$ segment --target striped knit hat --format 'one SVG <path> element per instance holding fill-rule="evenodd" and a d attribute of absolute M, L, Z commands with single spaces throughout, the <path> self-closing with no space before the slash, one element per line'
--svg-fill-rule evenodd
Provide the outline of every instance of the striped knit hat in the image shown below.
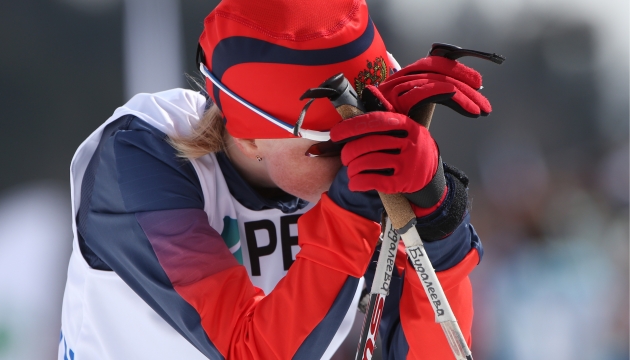
<path fill-rule="evenodd" d="M 306 101 L 298 99 L 307 89 L 315 87 L 333 75 L 343 72 L 360 94 L 364 86 L 382 82 L 392 71 L 385 45 L 370 18 L 365 0 L 267 0 L 263 1 L 223 0 L 204 21 L 204 29 L 199 41 L 204 54 L 203 62 L 213 75 L 228 89 L 250 103 L 284 122 L 294 125 Z M 236 138 L 286 138 L 294 136 L 256 114 L 207 81 L 208 93 L 223 112 L 228 132 Z M 314 102 L 308 111 L 302 125 L 303 130 L 329 131 L 341 119 L 332 106 L 325 98 Z"/>

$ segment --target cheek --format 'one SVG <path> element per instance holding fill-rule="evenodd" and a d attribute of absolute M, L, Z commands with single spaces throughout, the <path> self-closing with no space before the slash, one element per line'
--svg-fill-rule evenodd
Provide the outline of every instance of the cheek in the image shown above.
<path fill-rule="evenodd" d="M 311 158 L 304 155 L 303 153 L 297 152 L 297 154 L 284 154 L 285 156 L 274 157 L 268 164 L 269 175 L 277 186 L 289 193 L 309 201 L 314 202 L 318 200 L 322 193 L 328 190 L 336 174 L 341 166 L 341 162 L 339 157 L 331 158 Z"/>

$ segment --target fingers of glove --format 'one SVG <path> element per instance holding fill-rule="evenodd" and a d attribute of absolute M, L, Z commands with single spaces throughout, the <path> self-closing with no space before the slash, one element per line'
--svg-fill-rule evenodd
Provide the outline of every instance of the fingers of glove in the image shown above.
<path fill-rule="evenodd" d="M 419 86 L 424 83 L 449 83 L 461 91 L 467 94 L 480 94 L 478 90 L 476 90 L 465 83 L 451 77 L 439 74 L 422 73 L 424 74 L 420 74 L 410 75 L 379 87 L 384 96 L 390 95 L 388 97 L 399 96 L 405 92 L 416 86 Z"/>
<path fill-rule="evenodd" d="M 350 174 L 350 167 L 348 167 L 349 182 L 348 187 L 351 191 L 367 191 L 374 190 L 388 194 L 403 193 L 412 193 L 422 188 L 412 182 L 413 176 L 404 176 L 402 175 L 396 176 L 399 171 L 394 170 L 394 175 L 387 175 L 383 173 L 378 173 L 370 172 L 364 173 Z M 388 169 L 384 167 L 383 172 Z"/>
<path fill-rule="evenodd" d="M 407 83 L 401 84 L 401 86 L 396 88 L 396 92 L 400 91 L 402 95 L 395 97 L 392 102 L 397 110 L 407 115 L 412 107 L 426 100 L 433 100 L 433 102 L 438 102 L 437 100 L 443 100 L 450 99 L 457 91 L 456 87 L 452 84 L 441 82 L 434 82 L 425 79 Z M 436 100 L 437 95 L 443 95 L 443 96 Z"/>
<path fill-rule="evenodd" d="M 369 134 L 393 132 L 399 130 L 406 130 L 410 125 L 413 125 L 413 120 L 409 119 L 406 115 L 396 113 L 375 111 L 345 120 L 337 124 L 331 129 L 330 134 L 331 140 L 335 142 L 348 141 L 356 139 Z M 400 131 L 398 136 L 405 135 Z"/>
<path fill-rule="evenodd" d="M 394 184 L 394 178 L 391 176 L 400 172 L 400 160 L 398 156 L 393 154 L 379 153 L 369 153 L 354 160 L 348 164 L 347 168 L 349 180 L 349 189 L 353 191 L 361 191 L 376 190 L 389 193 L 393 193 L 400 192 L 403 187 L 401 184 Z M 403 183 L 405 179 L 397 179 Z"/>
<path fill-rule="evenodd" d="M 398 78 L 414 74 L 423 73 L 435 73 L 445 75 L 461 81 L 474 89 L 479 89 L 482 84 L 482 78 L 479 72 L 457 61 L 437 56 L 430 56 L 418 60 L 414 63 L 407 66 L 389 77 L 384 83 L 398 79 Z"/>
<path fill-rule="evenodd" d="M 344 146 L 341 152 L 341 160 L 344 165 L 347 165 L 354 160 L 361 156 L 375 152 L 383 152 L 391 154 L 397 154 L 401 152 L 401 150 L 410 140 L 406 138 L 401 138 L 385 135 L 369 135 L 349 142 Z"/>
<path fill-rule="evenodd" d="M 348 186 L 349 189 L 354 192 L 363 192 L 373 190 L 389 194 L 394 194 L 400 192 L 395 190 L 396 187 L 391 184 L 386 177 L 380 174 L 371 174 L 359 174 L 351 178 L 350 178 Z"/>
<path fill-rule="evenodd" d="M 461 114 L 466 116 L 475 118 L 481 115 L 480 107 L 473 101 L 452 87 L 453 92 L 444 94 L 439 91 L 430 91 L 434 84 L 429 84 L 422 87 L 411 90 L 400 97 L 396 103 L 396 107 L 408 113 L 410 113 L 414 107 L 429 103 L 438 103 L 449 107 Z M 483 115 L 488 115 L 485 112 Z"/>
<path fill-rule="evenodd" d="M 487 112 L 483 112 L 477 104 L 464 95 L 458 91 L 452 98 L 445 101 L 439 102 L 442 104 L 465 116 L 469 117 L 476 118 L 480 116 L 486 116 L 489 114 Z"/>
<path fill-rule="evenodd" d="M 401 97 L 407 94 L 411 89 L 423 86 L 423 85 L 433 83 L 446 83 L 451 84 L 459 91 L 465 95 L 480 108 L 480 113 L 479 111 L 472 113 L 475 117 L 480 115 L 486 115 L 492 111 L 491 106 L 488 100 L 481 93 L 462 82 L 450 77 L 438 74 L 417 74 L 415 75 L 410 75 L 382 85 L 378 89 L 386 99 L 388 99 L 397 111 L 405 113 L 409 113 L 409 108 L 424 99 L 415 95 L 421 96 L 421 94 L 414 95 L 412 100 L 406 100 L 413 102 L 402 107 L 402 102 L 396 97 Z M 432 93 L 427 93 L 426 97 L 438 95 L 439 91 L 437 89 Z M 448 93 L 445 88 L 444 93 Z M 435 103 L 440 101 L 431 101 Z"/>
<path fill-rule="evenodd" d="M 469 99 L 480 108 L 481 114 L 485 115 L 489 114 L 492 110 L 490 103 L 487 98 L 478 91 L 474 89 L 455 79 L 449 77 L 445 77 L 444 80 L 455 85 L 460 93 Z"/>
<path fill-rule="evenodd" d="M 401 83 L 391 90 L 392 94 L 399 94 L 397 99 L 391 99 L 392 104 L 399 111 L 408 113 L 410 108 L 429 97 L 435 96 L 439 94 L 455 93 L 452 99 L 464 109 L 474 116 L 485 115 L 489 114 L 492 110 L 491 106 L 487 98 L 477 91 L 463 83 L 451 78 L 438 75 L 436 79 L 432 75 L 430 79 L 422 78 L 412 81 Z M 443 103 L 439 101 L 431 101 L 434 102 Z"/>
<path fill-rule="evenodd" d="M 393 154 L 381 152 L 374 152 L 365 154 L 354 159 L 347 165 L 348 169 L 348 175 L 351 180 L 357 175 L 364 173 L 379 173 L 384 176 L 390 176 L 400 171 L 399 168 L 402 164 L 402 160 L 398 154 Z"/>
<path fill-rule="evenodd" d="M 361 99 L 366 107 L 368 111 L 387 111 L 391 112 L 395 111 L 394 107 L 391 104 L 385 97 L 378 88 L 372 85 L 368 85 L 361 94 Z"/>
<path fill-rule="evenodd" d="M 416 74 L 410 75 L 380 84 L 378 88 L 385 98 L 389 100 L 392 97 L 398 96 L 402 93 L 419 84 L 433 82 L 439 82 L 450 83 L 457 87 L 471 87 L 456 79 L 441 74 L 427 73 Z M 408 85 L 413 84 L 415 85 Z"/>
<path fill-rule="evenodd" d="M 437 168 L 439 157 L 436 143 L 430 136 L 427 130 L 419 132 L 416 144 L 406 139 L 406 143 L 401 148 L 401 154 L 378 152 L 371 152 L 357 157 L 347 164 L 351 190 L 360 189 L 364 191 L 373 189 L 389 193 L 395 193 L 399 192 L 412 193 L 424 188 L 431 180 Z M 375 182 L 362 181 L 367 177 L 364 175 L 375 175 L 367 178 Z"/>
<path fill-rule="evenodd" d="M 393 90 L 398 86 L 405 83 L 417 80 L 424 79 L 428 79 L 428 74 L 424 73 L 422 74 L 417 74 L 400 77 L 393 79 L 389 78 L 378 86 L 377 90 L 381 92 L 383 97 L 389 101 L 394 96 L 399 95 Z M 430 74 L 433 75 L 440 75 L 438 74 Z"/>

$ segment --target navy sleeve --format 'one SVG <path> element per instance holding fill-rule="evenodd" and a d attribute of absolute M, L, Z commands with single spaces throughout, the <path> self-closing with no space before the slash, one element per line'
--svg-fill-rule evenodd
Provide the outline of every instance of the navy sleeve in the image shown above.
<path fill-rule="evenodd" d="M 175 237 L 186 238 L 186 249 L 189 260 L 210 256 L 215 259 L 215 269 L 201 270 L 207 272 L 218 271 L 217 267 L 226 267 L 239 265 L 227 249 L 219 234 L 210 227 L 204 211 L 202 190 L 195 171 L 190 163 L 175 156 L 175 150 L 167 143 L 165 134 L 133 116 L 125 116 L 108 125 L 84 175 L 79 212 L 77 216 L 77 226 L 84 256 L 91 266 L 105 270 L 112 269 L 146 302 L 175 329 L 210 359 L 223 359 L 202 328 L 199 314 L 174 289 L 154 249 L 160 249 L 159 240 L 165 238 L 164 234 L 142 224 L 144 219 L 159 220 Z M 170 249 L 177 248 L 176 243 Z"/>

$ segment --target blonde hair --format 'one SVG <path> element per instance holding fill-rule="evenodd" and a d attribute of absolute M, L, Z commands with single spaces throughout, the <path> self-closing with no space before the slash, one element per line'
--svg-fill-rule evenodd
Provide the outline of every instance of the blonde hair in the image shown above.
<path fill-rule="evenodd" d="M 186 137 L 170 137 L 169 142 L 177 151 L 179 157 L 193 159 L 203 156 L 209 153 L 224 151 L 226 147 L 225 140 L 226 131 L 221 111 L 214 103 L 204 114 L 198 125 L 195 127 L 190 135 Z"/>

